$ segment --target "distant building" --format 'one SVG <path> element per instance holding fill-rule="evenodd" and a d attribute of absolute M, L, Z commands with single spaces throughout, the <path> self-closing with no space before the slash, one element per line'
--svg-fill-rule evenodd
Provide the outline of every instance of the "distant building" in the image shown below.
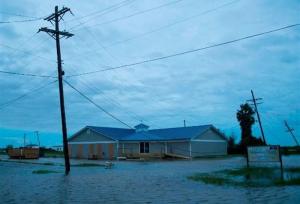
<path fill-rule="evenodd" d="M 87 126 L 76 133 L 72 137 L 68 139 L 69 143 L 69 153 L 71 158 L 100 159 L 115 159 L 116 157 L 139 158 L 172 156 L 185 158 L 189 158 L 205 156 L 227 155 L 227 141 L 223 134 L 218 131 L 213 125 L 207 125 L 186 127 L 159 129 L 149 129 L 149 126 L 142 124 L 138 124 L 134 129 L 130 129 L 103 127 Z"/>
<path fill-rule="evenodd" d="M 56 151 L 63 151 L 63 146 L 61 145 L 55 145 L 57 146 L 53 146 L 50 148 Z"/>

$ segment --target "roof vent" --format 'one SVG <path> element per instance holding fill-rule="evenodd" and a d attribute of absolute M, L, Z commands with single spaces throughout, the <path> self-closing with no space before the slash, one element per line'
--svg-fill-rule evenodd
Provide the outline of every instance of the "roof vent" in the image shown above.
<path fill-rule="evenodd" d="M 134 127 L 136 132 L 141 132 L 148 131 L 149 128 L 150 127 L 142 123 L 139 124 Z"/>

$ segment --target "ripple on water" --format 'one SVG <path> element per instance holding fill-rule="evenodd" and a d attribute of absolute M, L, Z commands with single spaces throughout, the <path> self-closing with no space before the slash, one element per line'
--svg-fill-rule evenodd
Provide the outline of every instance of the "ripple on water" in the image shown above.
<path fill-rule="evenodd" d="M 201 160 L 187 161 L 138 163 L 136 162 L 117 162 L 114 169 L 108 170 L 101 167 L 85 168 L 72 168 L 71 174 L 66 178 L 63 174 L 64 170 L 63 167 L 34 165 L 11 163 L 1 163 L 0 174 L 0 182 L 1 186 L 0 197 L 0 203 L 98 203 L 102 202 L 111 203 L 224 203 L 299 203 L 300 193 L 299 187 L 250 188 L 241 188 L 237 187 L 205 185 L 201 183 L 191 181 L 186 179 L 186 175 L 198 172 L 206 172 L 242 166 L 243 158 L 230 158 L 232 159 L 212 160 Z M 43 169 L 56 170 L 63 173 L 39 175 L 32 174 L 32 170 Z M 286 165 L 293 164 L 300 161 L 300 157 L 286 160 Z"/>

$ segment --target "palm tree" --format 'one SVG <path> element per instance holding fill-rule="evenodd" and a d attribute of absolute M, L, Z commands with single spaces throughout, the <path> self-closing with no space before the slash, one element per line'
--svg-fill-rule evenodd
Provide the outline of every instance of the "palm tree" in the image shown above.
<path fill-rule="evenodd" d="M 242 143 L 246 140 L 252 137 L 252 126 L 255 122 L 254 114 L 256 113 L 254 111 L 248 103 L 246 103 L 241 105 L 240 106 L 240 111 L 239 109 L 236 116 L 241 128 L 241 139 Z"/>

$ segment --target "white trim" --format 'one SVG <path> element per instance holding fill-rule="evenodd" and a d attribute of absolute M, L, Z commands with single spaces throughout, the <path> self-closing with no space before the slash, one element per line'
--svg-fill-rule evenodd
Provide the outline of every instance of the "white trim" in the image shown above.
<path fill-rule="evenodd" d="M 167 142 L 165 142 L 165 152 L 167 155 L 168 150 L 167 152 L 168 147 L 167 146 Z"/>
<path fill-rule="evenodd" d="M 219 143 L 217 142 L 222 142 L 226 143 L 226 141 L 224 140 L 206 140 L 202 139 L 204 140 L 200 139 L 195 139 L 190 141 L 195 142 L 214 142 Z"/>
<path fill-rule="evenodd" d="M 120 140 L 120 143 L 138 143 L 142 142 L 155 143 L 165 143 L 165 142 L 169 143 L 174 142 L 188 142 L 191 140 L 187 139 L 185 140 L 165 140 L 157 141 L 155 140 L 151 141 L 153 140 L 147 141 L 143 140 L 127 141 Z"/>
<path fill-rule="evenodd" d="M 118 157 L 119 155 L 119 141 L 117 141 L 117 153 L 116 153 Z"/>
<path fill-rule="evenodd" d="M 191 159 L 192 157 L 192 142 L 189 142 L 189 155 Z"/>
<path fill-rule="evenodd" d="M 80 142 L 68 142 L 68 144 L 106 144 L 117 143 L 117 141 L 99 141 L 87 142 L 84 141 Z"/>

